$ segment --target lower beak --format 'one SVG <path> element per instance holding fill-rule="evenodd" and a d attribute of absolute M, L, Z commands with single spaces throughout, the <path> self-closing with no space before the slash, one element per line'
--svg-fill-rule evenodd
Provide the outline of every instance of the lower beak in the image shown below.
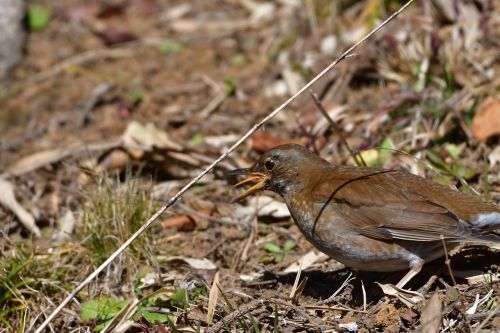
<path fill-rule="evenodd" d="M 229 176 L 242 175 L 250 176 L 234 185 L 234 188 L 250 182 L 255 182 L 255 184 L 243 192 L 233 199 L 233 202 L 238 201 L 264 188 L 268 179 L 267 175 L 263 173 L 258 172 L 254 172 L 248 168 L 243 169 L 238 169 L 230 171 L 225 174 Z"/>

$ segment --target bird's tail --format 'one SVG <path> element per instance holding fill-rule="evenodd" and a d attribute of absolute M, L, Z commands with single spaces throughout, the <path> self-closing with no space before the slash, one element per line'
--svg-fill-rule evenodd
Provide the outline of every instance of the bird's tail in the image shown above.
<path fill-rule="evenodd" d="M 472 219 L 470 223 L 474 228 L 482 231 L 488 233 L 492 232 L 493 234 L 497 229 L 500 233 L 500 211 L 498 212 L 493 212 L 483 213 L 479 214 Z"/>

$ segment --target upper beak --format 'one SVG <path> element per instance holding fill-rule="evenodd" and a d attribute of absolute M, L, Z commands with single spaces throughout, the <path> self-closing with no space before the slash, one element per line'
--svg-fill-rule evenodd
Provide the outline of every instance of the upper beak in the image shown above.
<path fill-rule="evenodd" d="M 250 176 L 234 185 L 234 188 L 250 182 L 255 182 L 255 184 L 243 192 L 233 199 L 233 202 L 240 200 L 262 189 L 266 184 L 267 179 L 268 181 L 268 176 L 265 174 L 260 172 L 256 172 L 252 170 L 254 168 L 246 168 L 242 169 L 238 169 L 232 170 L 226 173 L 227 176 L 232 176 L 241 175 Z"/>

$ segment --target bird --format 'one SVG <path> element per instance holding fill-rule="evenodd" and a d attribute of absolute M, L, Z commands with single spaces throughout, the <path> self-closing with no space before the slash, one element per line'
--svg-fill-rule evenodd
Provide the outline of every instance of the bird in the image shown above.
<path fill-rule="evenodd" d="M 293 220 L 307 240 L 319 250 L 347 266 L 357 270 L 381 272 L 408 271 L 396 286 L 402 288 L 419 273 L 425 263 L 444 256 L 446 252 L 466 244 L 489 244 L 500 243 L 500 234 L 496 232 L 500 227 L 500 208 L 495 205 L 419 176 L 400 170 L 334 165 L 298 144 L 285 144 L 276 147 L 263 154 L 252 167 L 228 171 L 229 176 L 246 175 L 245 179 L 234 186 L 255 183 L 236 197 L 236 201 L 263 190 L 270 190 L 280 195 L 287 206 Z"/>

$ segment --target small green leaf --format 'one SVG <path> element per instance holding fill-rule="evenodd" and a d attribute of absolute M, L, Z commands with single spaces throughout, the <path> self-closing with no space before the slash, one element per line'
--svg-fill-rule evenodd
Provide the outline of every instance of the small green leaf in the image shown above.
<path fill-rule="evenodd" d="M 390 138 L 386 138 L 382 143 L 381 146 L 380 155 L 379 153 L 380 166 L 384 166 L 386 164 L 392 153 L 392 149 L 396 147 Z"/>
<path fill-rule="evenodd" d="M 291 240 L 287 240 L 284 244 L 284 251 L 287 252 L 291 251 L 295 246 L 297 244 Z"/>
<path fill-rule="evenodd" d="M 171 300 L 172 305 L 180 307 L 187 301 L 187 291 L 184 289 L 180 289 L 170 297 L 170 302 Z"/>
<path fill-rule="evenodd" d="M 161 323 L 167 322 L 169 319 L 169 315 L 163 313 L 159 313 L 155 312 L 144 311 L 142 314 L 142 315 L 149 323 L 153 324 L 158 321 Z"/>
<path fill-rule="evenodd" d="M 495 306 L 496 308 L 496 304 L 497 304 L 495 300 L 493 299 L 491 299 L 487 301 L 486 305 L 486 309 L 490 310 L 494 308 Z"/>
<path fill-rule="evenodd" d="M 103 330 L 108 324 L 110 322 L 114 319 L 112 318 L 110 319 L 105 321 L 95 326 L 94 329 L 95 332 L 99 332 Z"/>
<path fill-rule="evenodd" d="M 267 251 L 271 253 L 281 253 L 281 248 L 277 245 L 273 243 L 268 242 L 263 245 L 263 248 Z"/>
<path fill-rule="evenodd" d="M 99 302 L 98 300 L 90 300 L 92 301 L 88 301 L 81 304 L 82 305 L 81 318 L 83 320 L 89 320 L 98 318 L 99 316 L 98 306 Z"/>
<path fill-rule="evenodd" d="M 123 307 L 127 305 L 128 301 L 125 300 L 121 301 L 115 298 L 104 296 L 102 297 L 82 303 L 82 307 L 81 318 L 84 320 L 94 319 L 107 320 L 114 317 Z"/>
<path fill-rule="evenodd" d="M 196 134 L 191 138 L 189 142 L 192 146 L 196 146 L 202 144 L 204 140 L 204 136 L 198 133 L 199 134 Z"/>
<path fill-rule="evenodd" d="M 225 91 L 227 95 L 229 95 L 233 94 L 236 89 L 236 80 L 234 77 L 230 76 L 229 76 L 225 78 L 224 83 L 224 91 Z"/>
<path fill-rule="evenodd" d="M 270 255 L 266 255 L 262 257 L 259 260 L 260 263 L 266 263 L 270 262 L 274 260 L 274 257 Z"/>
<path fill-rule="evenodd" d="M 475 176 L 475 172 L 471 169 L 466 167 L 466 166 L 459 164 L 452 166 L 452 168 L 453 174 L 459 178 L 462 178 L 467 180 L 470 179 Z"/>
<path fill-rule="evenodd" d="M 282 261 L 284 256 L 282 256 L 284 255 L 280 253 L 278 254 L 274 254 L 274 261 L 276 262 L 280 262 Z"/>
<path fill-rule="evenodd" d="M 135 101 L 143 101 L 144 99 L 144 92 L 140 90 L 135 90 L 130 93 L 131 100 L 132 98 Z"/>
<path fill-rule="evenodd" d="M 448 153 L 453 159 L 457 159 L 459 156 L 462 150 L 462 149 L 455 144 L 448 143 L 445 147 L 445 148 Z"/>
<path fill-rule="evenodd" d="M 379 151 L 375 149 L 370 149 L 362 151 L 361 151 L 359 155 L 360 155 L 365 162 L 366 162 L 367 166 L 373 167 L 378 166 L 379 160 Z"/>
<path fill-rule="evenodd" d="M 232 66 L 238 67 L 243 66 L 246 62 L 246 58 L 244 54 L 238 53 L 231 58 L 230 62 Z"/>
<path fill-rule="evenodd" d="M 433 180 L 438 183 L 442 185 L 450 185 L 453 179 L 453 177 L 451 176 L 441 175 L 439 175 L 435 177 L 434 176 Z"/>
<path fill-rule="evenodd" d="M 184 48 L 182 44 L 172 41 L 168 40 L 159 47 L 160 52 L 168 54 L 176 53 L 180 53 L 183 49 Z"/>
<path fill-rule="evenodd" d="M 28 26 L 31 31 L 41 30 L 47 25 L 50 19 L 51 15 L 50 9 L 45 6 L 41 5 L 32 5 L 28 7 L 27 14 L 27 18 Z"/>
<path fill-rule="evenodd" d="M 448 289 L 446 293 L 445 298 L 446 303 L 449 303 L 454 302 L 459 299 L 460 295 L 460 293 L 457 288 L 453 287 L 452 287 Z"/>

